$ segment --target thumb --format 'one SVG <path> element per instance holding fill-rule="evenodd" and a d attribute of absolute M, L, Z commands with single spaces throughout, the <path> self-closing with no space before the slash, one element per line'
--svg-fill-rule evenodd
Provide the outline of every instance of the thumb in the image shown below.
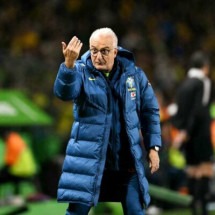
<path fill-rule="evenodd" d="M 62 50 L 63 52 L 66 48 L 66 43 L 65 42 L 61 42 L 62 46 Z"/>

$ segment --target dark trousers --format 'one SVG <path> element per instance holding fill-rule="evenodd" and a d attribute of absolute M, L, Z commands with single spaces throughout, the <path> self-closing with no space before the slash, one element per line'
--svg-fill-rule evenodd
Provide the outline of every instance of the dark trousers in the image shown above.
<path fill-rule="evenodd" d="M 9 182 L 14 184 L 14 189 L 15 187 L 14 194 L 19 194 L 19 185 L 18 187 L 19 182 L 23 179 L 20 177 L 14 176 L 9 172 L 9 168 L 7 166 L 3 167 L 0 171 L 0 185 L 3 184 L 7 183 Z"/>
<path fill-rule="evenodd" d="M 105 171 L 104 174 L 101 186 L 101 190 L 100 195 L 99 202 L 121 202 L 124 214 L 125 215 L 144 215 L 143 201 L 142 198 L 139 186 L 139 184 L 137 176 L 135 173 L 121 172 Z M 92 207 L 86 205 L 80 204 L 76 204 L 70 203 L 66 213 L 66 215 L 87 215 Z"/>
<path fill-rule="evenodd" d="M 19 184 L 24 181 L 32 182 L 36 186 L 37 190 L 40 190 L 40 184 L 36 177 L 37 176 L 27 176 L 29 177 L 21 176 L 16 176 L 10 173 L 9 167 L 8 166 L 4 166 L 0 171 L 0 185 L 7 183 L 12 183 L 14 186 L 14 193 L 12 194 L 19 195 L 20 193 L 20 188 Z"/>
<path fill-rule="evenodd" d="M 208 202 L 209 188 L 209 181 L 210 179 L 206 177 L 205 177 L 198 179 L 190 178 L 188 181 L 189 184 L 188 185 L 190 190 L 190 194 L 193 195 L 193 201 L 191 206 L 192 214 L 193 215 L 208 215 L 207 206 Z"/>

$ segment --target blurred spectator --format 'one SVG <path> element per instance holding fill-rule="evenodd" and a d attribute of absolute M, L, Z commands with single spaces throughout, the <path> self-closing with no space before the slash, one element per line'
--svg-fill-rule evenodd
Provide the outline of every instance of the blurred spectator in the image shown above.
<path fill-rule="evenodd" d="M 2 129 L 1 132 L 1 137 L 4 139 L 5 147 L 4 164 L 0 171 L 0 185 L 6 183 L 11 182 L 13 183 L 15 187 L 14 194 L 16 195 L 20 194 L 19 185 L 20 182 L 26 180 L 32 179 L 33 177 L 37 172 L 37 167 L 32 153 L 28 145 L 19 133 L 15 131 L 6 130 Z"/>
<path fill-rule="evenodd" d="M 176 97 L 176 104 L 178 109 L 173 117 L 173 124 L 178 130 L 178 131 L 173 141 L 172 147 L 177 149 L 184 146 L 184 148 L 187 166 L 186 171 L 188 178 L 188 185 L 190 193 L 193 195 L 192 214 L 194 215 L 198 214 L 198 207 L 201 211 L 201 215 L 208 215 L 207 206 L 209 190 L 209 181 L 213 174 L 212 167 L 212 162 L 213 150 L 211 140 L 210 128 L 211 122 L 210 110 L 211 96 L 211 82 L 209 78 L 210 64 L 209 57 L 204 52 L 198 51 L 191 56 L 190 65 L 190 69 L 188 70 L 187 77 L 179 88 Z"/>

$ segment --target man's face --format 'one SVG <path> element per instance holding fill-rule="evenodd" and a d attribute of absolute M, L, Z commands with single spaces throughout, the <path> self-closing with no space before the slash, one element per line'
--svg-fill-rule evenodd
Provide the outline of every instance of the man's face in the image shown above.
<path fill-rule="evenodd" d="M 90 43 L 91 59 L 94 66 L 97 70 L 102 71 L 110 72 L 112 69 L 114 64 L 114 60 L 117 54 L 117 49 L 118 48 L 114 47 L 113 38 L 109 35 L 95 35 L 97 36 L 93 36 L 90 40 Z"/>

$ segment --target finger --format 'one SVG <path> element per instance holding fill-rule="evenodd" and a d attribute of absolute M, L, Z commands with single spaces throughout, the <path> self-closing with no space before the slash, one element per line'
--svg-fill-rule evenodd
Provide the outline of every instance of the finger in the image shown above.
<path fill-rule="evenodd" d="M 77 46 L 77 50 L 79 53 L 81 49 L 83 45 L 83 44 L 81 41 Z"/>
<path fill-rule="evenodd" d="M 83 45 L 80 45 L 83 43 L 78 39 L 74 41 L 73 45 L 74 49 L 78 50 L 79 49 L 81 48 L 79 47 Z"/>
<path fill-rule="evenodd" d="M 152 174 L 158 170 L 159 168 L 159 162 L 157 161 L 153 161 L 152 163 L 152 160 L 149 164 L 150 169 Z"/>
<path fill-rule="evenodd" d="M 78 54 L 78 56 L 83 45 L 83 43 L 78 39 L 74 41 L 73 44 L 71 44 L 70 50 L 73 51 L 73 52 Z"/>
<path fill-rule="evenodd" d="M 159 167 L 158 166 L 154 166 L 152 167 L 151 168 L 151 172 L 152 174 L 156 172 L 157 170 L 158 172 Z"/>
<path fill-rule="evenodd" d="M 154 168 L 151 169 L 151 174 L 155 173 L 157 170 Z"/>
<path fill-rule="evenodd" d="M 79 39 L 75 36 L 70 40 L 70 41 L 68 45 L 69 48 L 73 48 L 76 44 Z"/>

